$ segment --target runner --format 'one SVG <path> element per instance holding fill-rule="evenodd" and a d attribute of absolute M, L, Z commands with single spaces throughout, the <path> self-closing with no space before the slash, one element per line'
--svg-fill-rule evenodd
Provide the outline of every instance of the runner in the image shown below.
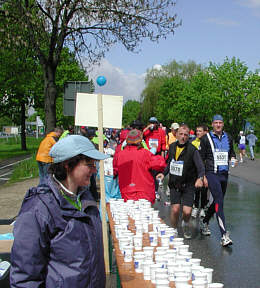
<path fill-rule="evenodd" d="M 154 180 L 153 176 L 151 172 L 153 170 L 160 172 L 162 172 L 166 166 L 165 160 L 162 156 L 158 155 L 153 155 L 149 150 L 142 148 L 142 132 L 136 129 L 132 129 L 128 134 L 126 140 L 127 144 L 125 148 L 119 152 L 113 162 L 114 166 L 114 177 L 118 175 L 119 186 L 122 197 L 126 202 L 129 199 L 135 200 L 142 199 L 146 199 L 153 203 L 154 203 L 155 199 L 155 189 Z"/>
<path fill-rule="evenodd" d="M 232 241 L 229 236 L 229 232 L 226 231 L 225 219 L 224 214 L 223 205 L 224 197 L 226 192 L 228 179 L 229 160 L 235 161 L 236 156 L 233 147 L 233 142 L 231 138 L 227 133 L 223 131 L 224 123 L 222 115 L 214 115 L 212 123 L 213 130 L 202 137 L 200 142 L 201 148 L 201 154 L 203 161 L 205 161 L 206 176 L 208 181 L 208 185 L 214 200 L 214 201 L 209 208 L 204 219 L 200 223 L 201 234 L 209 236 L 211 233 L 208 226 L 209 221 L 215 212 L 222 237 L 221 240 L 221 244 L 223 247 L 231 245 Z"/>
<path fill-rule="evenodd" d="M 189 142 L 189 128 L 186 124 L 182 124 L 178 130 L 177 135 L 177 142 L 172 143 L 169 148 L 169 157 L 167 161 L 167 166 L 163 173 L 158 174 L 157 177 L 163 179 L 170 172 L 169 181 L 171 204 L 171 221 L 173 228 L 177 229 L 180 211 L 181 203 L 183 204 L 182 212 L 183 222 L 184 237 L 188 239 L 192 237 L 189 227 L 189 220 L 191 215 L 194 198 L 195 188 L 201 187 L 205 184 L 207 187 L 207 182 L 205 177 L 205 169 L 198 150 Z"/>
<path fill-rule="evenodd" d="M 248 142 L 250 152 L 251 158 L 251 160 L 254 160 L 254 150 L 255 142 L 259 139 L 254 135 L 254 131 L 252 130 L 251 129 L 250 134 L 248 134 L 246 138 Z"/>
<path fill-rule="evenodd" d="M 149 124 L 144 128 L 143 132 L 143 136 L 149 150 L 156 148 L 156 155 L 160 155 L 164 157 L 165 155 L 166 144 L 165 133 L 159 126 L 159 122 L 156 117 L 151 117 L 149 120 Z M 154 178 L 156 198 L 158 201 L 161 198 L 159 193 L 158 192 L 159 184 L 156 180 L 156 175 L 159 173 L 156 171 L 152 171 L 153 176 Z"/>
<path fill-rule="evenodd" d="M 240 157 L 240 163 L 243 163 L 243 156 L 247 155 L 246 154 L 246 138 L 243 132 L 244 131 L 240 131 L 237 142 L 238 142 L 239 153 Z"/>
<path fill-rule="evenodd" d="M 208 188 L 206 187 L 196 188 L 195 194 L 194 207 L 193 207 L 191 216 L 195 219 L 198 215 L 199 211 L 199 205 L 200 207 L 200 212 L 199 216 L 201 217 L 205 217 L 205 212 L 204 210 L 207 204 L 207 192 Z M 207 132 L 208 134 L 208 129 L 206 125 L 198 125 L 196 129 L 196 139 L 192 141 L 192 143 L 200 152 L 200 140 Z M 199 204 L 200 201 L 200 206 Z"/>

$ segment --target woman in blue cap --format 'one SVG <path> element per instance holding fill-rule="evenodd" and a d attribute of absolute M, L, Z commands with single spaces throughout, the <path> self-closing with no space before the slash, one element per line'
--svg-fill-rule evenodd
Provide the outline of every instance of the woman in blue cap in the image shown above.
<path fill-rule="evenodd" d="M 99 152 L 87 138 L 79 135 L 72 135 L 57 142 L 51 149 L 50 154 L 54 161 L 49 170 L 50 174 L 44 183 L 29 190 L 26 195 L 14 227 L 14 242 L 11 255 L 11 265 L 10 279 L 11 287 L 27 287 L 33 288 L 42 287 L 49 288 L 58 287 L 67 288 L 75 287 L 79 288 L 94 287 L 99 288 L 105 287 L 105 273 L 103 252 L 102 227 L 98 209 L 88 189 L 91 175 L 96 172 L 95 161 L 107 158 L 105 154 Z"/>

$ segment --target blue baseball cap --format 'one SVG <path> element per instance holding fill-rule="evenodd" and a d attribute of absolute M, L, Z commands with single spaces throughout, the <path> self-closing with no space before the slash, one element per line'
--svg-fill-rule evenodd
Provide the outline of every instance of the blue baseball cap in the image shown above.
<path fill-rule="evenodd" d="M 224 121 L 222 116 L 218 114 L 217 114 L 213 116 L 212 122 L 217 121 Z"/>
<path fill-rule="evenodd" d="M 100 152 L 96 149 L 92 142 L 87 138 L 83 136 L 79 135 L 70 135 L 60 140 L 52 146 L 51 150 L 50 150 L 49 154 L 53 159 L 54 163 L 57 163 L 62 162 L 80 154 L 82 154 L 90 158 L 98 160 L 103 160 L 110 157 L 110 156 Z"/>
<path fill-rule="evenodd" d="M 156 117 L 151 117 L 149 120 L 150 123 L 159 123 Z"/>

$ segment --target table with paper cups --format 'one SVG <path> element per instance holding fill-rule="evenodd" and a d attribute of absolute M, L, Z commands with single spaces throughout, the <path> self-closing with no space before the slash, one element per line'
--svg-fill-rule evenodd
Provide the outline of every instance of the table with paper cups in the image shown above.
<path fill-rule="evenodd" d="M 213 269 L 205 268 L 200 265 L 201 260 L 192 258 L 192 252 L 189 251 L 189 245 L 185 245 L 182 238 L 177 237 L 177 232 L 172 228 L 167 226 L 159 217 L 159 211 L 151 207 L 151 203 L 146 200 L 142 199 L 138 201 L 129 201 L 125 202 L 121 199 L 110 199 L 110 204 L 107 204 L 107 210 L 111 234 L 113 240 L 114 250 L 120 282 L 117 287 L 148 287 L 158 288 L 171 287 L 179 287 L 186 288 L 190 287 L 199 288 L 218 288 L 225 287 L 220 283 L 212 283 L 212 277 Z"/>

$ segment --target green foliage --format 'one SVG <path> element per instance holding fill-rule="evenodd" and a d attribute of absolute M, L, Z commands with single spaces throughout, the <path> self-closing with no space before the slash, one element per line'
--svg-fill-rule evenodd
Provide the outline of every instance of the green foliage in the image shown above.
<path fill-rule="evenodd" d="M 70 125 L 74 125 L 74 117 L 66 116 L 63 115 L 63 106 L 64 84 L 68 81 L 88 81 L 89 79 L 84 70 L 80 66 L 74 54 L 70 52 L 68 48 L 64 48 L 61 54 L 60 64 L 57 68 L 56 77 L 57 97 L 56 104 L 56 126 L 62 126 L 66 128 Z M 42 72 L 43 71 L 39 70 L 37 75 L 43 80 L 41 81 L 40 90 L 36 100 L 35 98 L 35 103 L 34 107 L 37 111 L 37 116 L 38 114 L 44 123 L 46 115 L 44 109 L 44 95 L 40 91 L 44 91 L 44 84 Z"/>
<path fill-rule="evenodd" d="M 249 72 L 247 66 L 238 59 L 234 58 L 230 59 L 227 58 L 222 65 L 211 64 L 202 70 L 199 66 L 193 65 L 193 69 L 190 69 L 188 74 L 182 71 L 187 71 L 185 67 L 178 66 L 175 61 L 172 62 L 171 71 L 175 69 L 174 73 L 166 73 L 166 68 L 163 67 L 159 72 L 152 71 L 148 76 L 147 81 L 147 85 L 143 92 L 143 101 L 142 112 L 145 117 L 155 116 L 167 126 L 172 122 L 184 122 L 194 129 L 196 125 L 204 123 L 210 126 L 213 114 L 222 114 L 225 120 L 225 130 L 229 132 L 233 137 L 237 136 L 239 132 L 243 127 L 246 120 L 250 120 L 255 126 L 257 131 L 259 126 L 260 96 L 260 78 L 258 74 Z"/>
<path fill-rule="evenodd" d="M 23 161 L 16 165 L 14 170 L 9 180 L 8 179 L 8 184 L 9 184 L 25 180 L 25 179 L 34 178 L 39 176 L 39 172 L 37 162 L 35 159 L 36 155 L 36 153 L 34 153 L 30 159 L 26 160 Z"/>
<path fill-rule="evenodd" d="M 248 67 L 238 59 L 234 58 L 230 60 L 226 58 L 222 65 L 210 64 L 209 69 L 217 88 L 215 101 L 216 105 L 215 109 L 215 113 L 222 114 L 225 120 L 225 127 L 230 132 L 233 137 L 236 137 L 244 125 L 244 121 L 251 115 L 256 113 L 260 106 L 260 79 L 259 75 L 248 71 Z"/>
<path fill-rule="evenodd" d="M 123 107 L 123 120 L 122 118 L 123 126 L 125 127 L 135 120 L 136 120 L 139 118 L 139 114 L 141 110 L 141 106 L 140 102 L 132 100 L 128 100 Z"/>
<path fill-rule="evenodd" d="M 177 116 L 177 111 L 174 111 L 172 104 L 181 96 L 179 92 L 183 90 L 183 85 L 193 77 L 197 73 L 204 70 L 201 65 L 197 64 L 193 61 L 188 61 L 187 63 L 181 62 L 177 62 L 174 60 L 169 63 L 160 67 L 156 67 L 151 69 L 147 71 L 146 80 L 145 78 L 146 87 L 143 91 L 141 96 L 142 102 L 142 116 L 145 123 L 151 116 L 155 116 L 168 125 L 170 123 L 176 118 L 183 118 L 181 117 Z M 173 96 L 175 100 L 170 99 Z M 170 120 L 171 116 L 173 118 Z"/>

